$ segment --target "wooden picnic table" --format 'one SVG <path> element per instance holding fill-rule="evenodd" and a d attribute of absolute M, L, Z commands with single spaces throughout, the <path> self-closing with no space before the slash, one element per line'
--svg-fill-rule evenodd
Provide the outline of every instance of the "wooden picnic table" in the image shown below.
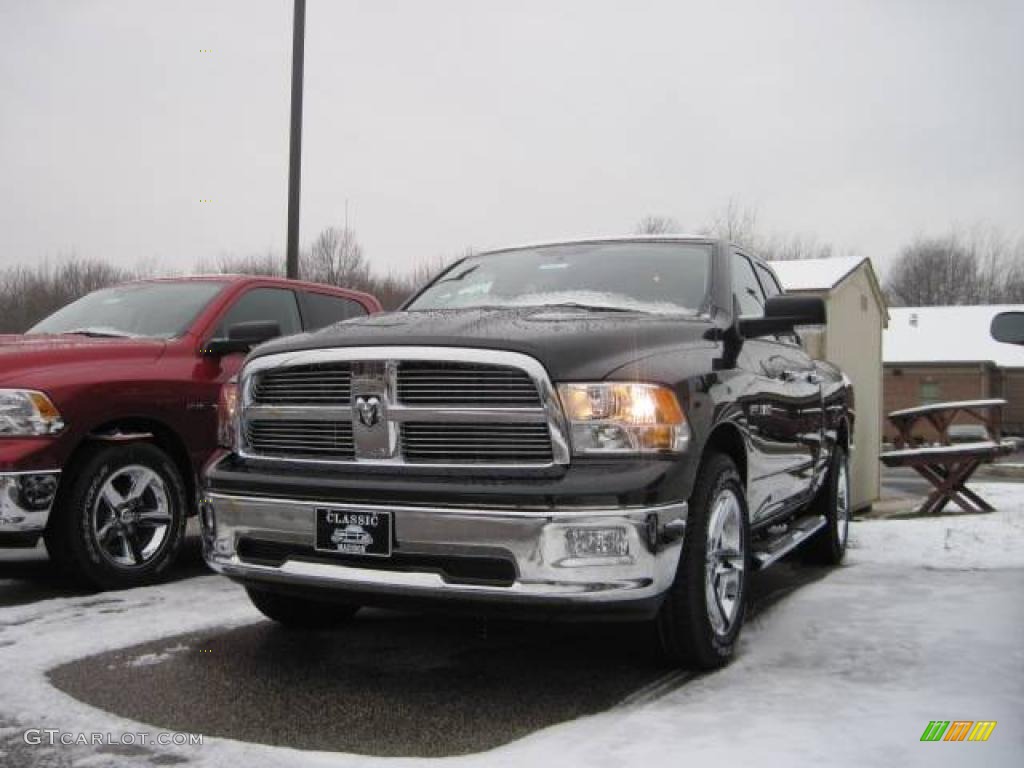
<path fill-rule="evenodd" d="M 1007 401 L 1000 399 L 988 399 L 939 403 L 895 411 L 889 414 L 889 420 L 897 430 L 896 449 L 880 454 L 880 460 L 888 467 L 909 466 L 928 480 L 935 488 L 918 510 L 919 514 L 937 514 L 952 500 L 967 512 L 990 512 L 994 508 L 977 494 L 965 486 L 980 464 L 992 462 L 996 457 L 1010 453 L 1016 448 L 1016 442 L 1003 440 L 1001 436 L 1001 408 Z M 948 429 L 958 415 L 964 413 L 969 414 L 983 424 L 988 435 L 989 440 L 955 444 L 950 444 Z M 917 423 L 923 420 L 932 425 L 940 436 L 940 445 L 915 448 L 907 447 L 913 444 L 912 432 Z"/>
<path fill-rule="evenodd" d="M 913 429 L 919 421 L 927 421 L 938 431 L 940 443 L 949 445 L 948 429 L 959 414 L 969 414 L 986 427 L 990 440 L 997 441 L 1001 440 L 1001 410 L 1007 401 L 1003 399 L 984 399 L 980 400 L 957 401 L 931 404 L 891 412 L 888 417 L 897 431 L 895 442 L 897 449 L 913 444 L 912 435 Z"/>

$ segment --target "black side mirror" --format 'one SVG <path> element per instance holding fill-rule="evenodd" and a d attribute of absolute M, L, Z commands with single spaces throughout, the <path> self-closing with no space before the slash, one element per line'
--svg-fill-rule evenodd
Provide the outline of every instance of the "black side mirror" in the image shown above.
<path fill-rule="evenodd" d="M 1024 345 L 1024 312 L 1013 311 L 999 313 L 993 318 L 990 329 L 991 337 L 1000 342 L 1020 345 Z"/>
<path fill-rule="evenodd" d="M 763 317 L 749 318 L 740 318 L 738 323 L 741 336 L 751 338 L 792 332 L 796 326 L 824 325 L 828 319 L 824 300 L 818 297 L 811 297 L 778 295 L 768 298 L 765 304 L 765 313 Z"/>
<path fill-rule="evenodd" d="M 219 356 L 239 352 L 248 352 L 252 347 L 281 335 L 279 323 L 272 321 L 250 321 L 231 325 L 228 329 L 228 337 L 211 339 L 202 350 L 203 355 Z"/>

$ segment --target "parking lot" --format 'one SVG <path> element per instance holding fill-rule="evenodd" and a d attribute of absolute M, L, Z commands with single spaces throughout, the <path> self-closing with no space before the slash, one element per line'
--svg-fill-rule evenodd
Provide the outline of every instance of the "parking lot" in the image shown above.
<path fill-rule="evenodd" d="M 571 624 L 511 622 L 458 617 L 412 615 L 365 609 L 351 627 L 330 631 L 291 632 L 266 621 L 170 636 L 58 665 L 47 674 L 54 687 L 116 715 L 166 728 L 269 744 L 374 755 L 446 756 L 488 750 L 550 725 L 607 710 L 629 700 L 667 693 L 691 680 L 690 673 L 666 671 L 657 661 L 653 634 L 630 624 Z M 43 551 L 5 559 L 0 575 L 4 580 L 3 605 L 24 605 L 56 598 L 68 599 L 81 610 L 94 611 L 98 621 L 147 609 L 135 596 L 148 590 L 92 596 L 77 590 L 51 569 Z M 794 563 L 765 573 L 755 582 L 754 618 L 793 591 L 828 574 L 828 570 Z M 247 605 L 242 590 L 203 570 L 197 538 L 193 537 L 166 590 L 199 595 L 236 591 L 239 606 Z M 341 728 L 338 712 L 359 713 Z"/>
<path fill-rule="evenodd" d="M 260 618 L 237 586 L 204 570 L 194 537 L 169 584 L 121 592 L 86 594 L 54 573 L 41 552 L 4 553 L 0 571 L 0 652 L 5 672 L 0 687 L 3 765 L 223 764 L 243 759 L 251 765 L 360 765 L 374 757 L 475 757 L 489 764 L 533 764 L 557 752 L 567 764 L 677 764 L 669 755 L 712 760 L 739 759 L 753 744 L 801 763 L 902 762 L 910 764 L 958 764 L 964 755 L 922 751 L 919 734 L 932 718 L 988 718 L 1000 721 L 990 744 L 957 747 L 985 750 L 985 765 L 1014 764 L 1024 740 L 1019 714 L 1024 710 L 1024 660 L 1016 640 L 1024 626 L 1024 610 L 1014 597 L 1024 589 L 1024 499 L 1011 483 L 990 490 L 1001 511 L 989 517 L 855 523 L 847 564 L 836 571 L 803 566 L 796 559 L 756 578 L 754 608 L 736 661 L 724 671 L 704 676 L 664 670 L 652 655 L 650 637 L 630 625 L 523 624 L 365 611 L 347 629 L 289 633 Z M 97 747 L 29 746 L 21 738 L 26 727 L 91 732 L 185 731 L 205 734 L 203 747 L 161 747 L 116 744 Z"/>

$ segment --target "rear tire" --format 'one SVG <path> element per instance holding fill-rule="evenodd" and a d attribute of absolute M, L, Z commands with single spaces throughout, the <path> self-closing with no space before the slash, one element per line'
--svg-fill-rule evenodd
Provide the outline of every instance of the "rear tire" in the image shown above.
<path fill-rule="evenodd" d="M 174 561 L 184 538 L 188 505 L 186 487 L 177 466 L 164 451 L 148 442 L 124 445 L 96 444 L 64 476 L 72 482 L 61 488 L 44 537 L 51 559 L 75 577 L 98 589 L 126 589 L 152 583 L 160 578 Z"/>
<path fill-rule="evenodd" d="M 724 454 L 711 454 L 706 457 L 699 472 L 691 499 L 682 553 L 674 582 L 657 618 L 657 627 L 663 654 L 670 664 L 708 670 L 722 667 L 732 657 L 745 615 L 749 566 L 749 526 L 745 496 L 741 478 L 732 460 Z"/>
<path fill-rule="evenodd" d="M 349 622 L 360 609 L 358 605 L 314 600 L 277 593 L 253 586 L 247 586 L 246 591 L 254 606 L 266 617 L 286 627 L 300 629 L 319 629 L 332 628 Z"/>
<path fill-rule="evenodd" d="M 807 561 L 812 563 L 832 566 L 840 564 L 844 557 L 847 543 L 850 514 L 850 476 L 848 455 L 844 447 L 837 445 L 830 460 L 828 472 L 824 483 L 808 510 L 811 514 L 826 517 L 826 526 L 807 542 L 804 554 Z"/>

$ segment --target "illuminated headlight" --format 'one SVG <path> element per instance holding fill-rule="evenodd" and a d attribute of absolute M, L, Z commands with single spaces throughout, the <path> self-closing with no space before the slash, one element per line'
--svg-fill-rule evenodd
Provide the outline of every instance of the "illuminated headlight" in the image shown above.
<path fill-rule="evenodd" d="M 571 383 L 559 385 L 559 392 L 570 426 L 573 451 L 577 455 L 679 452 L 685 450 L 691 436 L 685 415 L 675 395 L 669 388 L 652 384 L 617 382 Z"/>
<path fill-rule="evenodd" d="M 237 441 L 239 410 L 239 389 L 236 379 L 231 379 L 222 386 L 220 393 L 218 405 L 218 444 L 222 447 L 233 450 L 237 449 Z"/>
<path fill-rule="evenodd" d="M 0 436 L 40 436 L 56 434 L 63 429 L 64 423 L 59 412 L 48 397 L 41 392 L 30 390 L 0 389 Z"/>

